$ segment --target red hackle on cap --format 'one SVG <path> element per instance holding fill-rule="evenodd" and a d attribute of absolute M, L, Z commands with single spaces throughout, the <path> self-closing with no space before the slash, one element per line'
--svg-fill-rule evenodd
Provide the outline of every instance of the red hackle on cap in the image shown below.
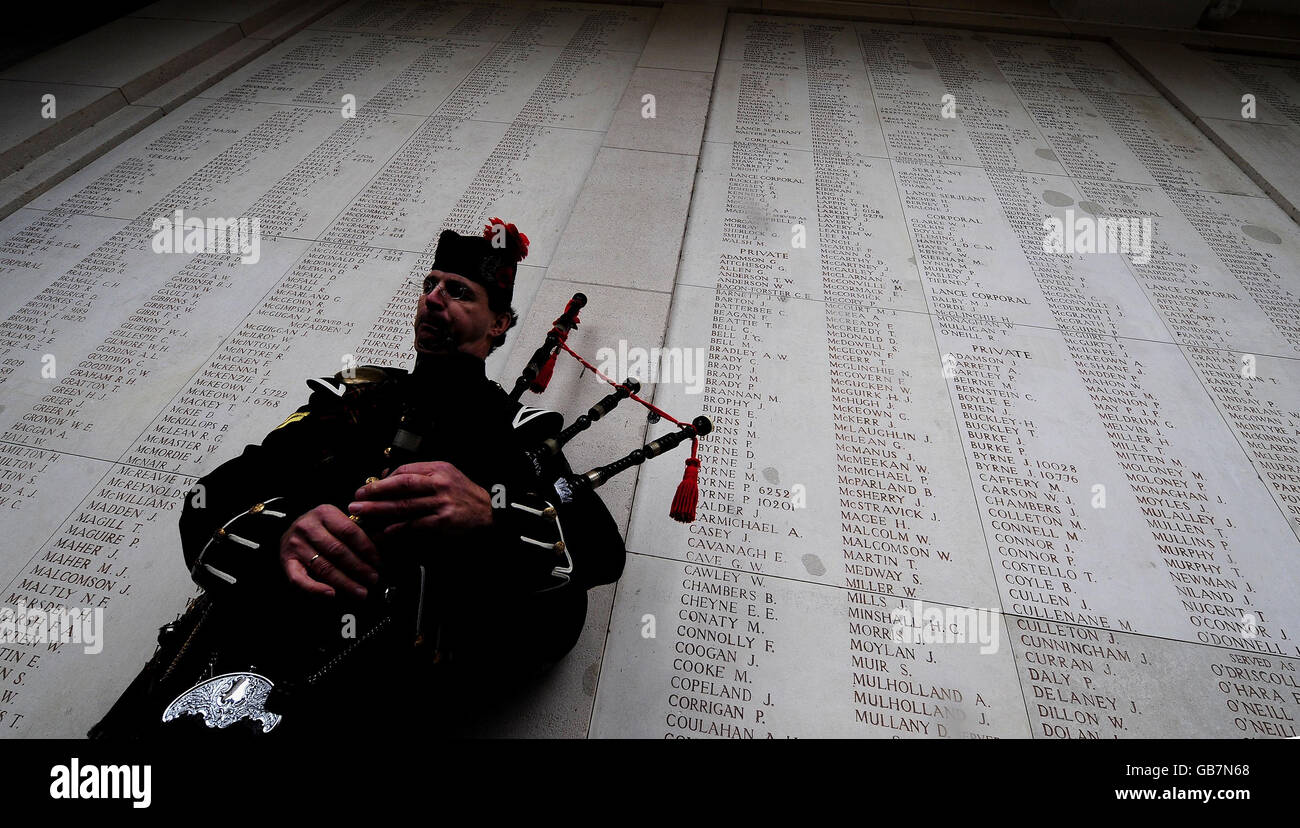
<path fill-rule="evenodd" d="M 527 257 L 529 242 L 528 237 L 517 229 L 513 223 L 505 223 L 500 218 L 492 217 L 484 227 L 483 236 L 492 242 L 499 232 L 498 227 L 504 228 L 505 248 L 514 262 L 518 262 Z"/>

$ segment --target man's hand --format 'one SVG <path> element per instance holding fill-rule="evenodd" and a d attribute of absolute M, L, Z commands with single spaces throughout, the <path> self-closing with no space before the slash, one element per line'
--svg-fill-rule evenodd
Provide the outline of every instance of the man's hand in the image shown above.
<path fill-rule="evenodd" d="M 470 480 L 453 465 L 446 462 L 419 462 L 399 466 L 383 479 L 361 487 L 355 494 L 356 501 L 348 505 L 350 513 L 364 519 L 367 525 L 388 524 L 383 531 L 386 536 L 401 535 L 412 532 L 424 532 L 440 534 L 457 534 L 488 526 L 492 523 L 491 499 L 487 491 Z"/>
<path fill-rule="evenodd" d="M 300 516 L 280 538 L 280 559 L 282 568 L 291 583 L 305 592 L 333 598 L 336 589 L 347 590 L 360 599 L 368 595 L 364 584 L 374 585 L 380 578 L 376 569 L 379 557 L 375 546 L 360 527 L 334 506 L 323 504 Z"/>

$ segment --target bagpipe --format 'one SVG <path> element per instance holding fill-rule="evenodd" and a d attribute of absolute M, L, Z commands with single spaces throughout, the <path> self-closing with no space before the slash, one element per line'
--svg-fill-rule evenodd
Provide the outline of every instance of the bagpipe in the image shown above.
<path fill-rule="evenodd" d="M 509 396 L 517 401 L 526 389 L 539 394 L 546 390 L 552 377 L 558 354 L 562 351 L 569 354 L 602 380 L 614 387 L 614 391 L 599 401 L 556 437 L 549 439 L 529 453 L 532 459 L 559 452 L 568 441 L 605 416 L 625 399 L 630 399 L 649 409 L 651 421 L 668 420 L 679 428 L 649 442 L 610 464 L 596 467 L 581 475 L 571 475 L 556 482 L 557 493 L 563 499 L 580 490 L 594 490 L 619 473 L 667 452 L 689 439 L 692 444 L 691 457 L 687 459 L 684 477 L 674 497 L 670 512 L 672 518 L 681 522 L 693 522 L 698 498 L 698 439 L 711 433 L 714 425 L 708 417 L 701 414 L 688 423 L 680 421 L 637 395 L 641 385 L 631 376 L 620 383 L 606 376 L 566 344 L 569 333 L 580 324 L 579 313 L 588 301 L 583 293 L 575 293 L 517 379 Z"/>
<path fill-rule="evenodd" d="M 258 521 L 295 519 L 271 498 L 220 526 L 193 564 L 191 574 L 204 590 L 175 621 L 161 627 L 154 655 L 110 711 L 89 733 L 91 738 L 134 738 L 224 730 L 270 734 L 294 711 L 292 699 L 318 690 L 322 679 L 332 676 L 376 638 L 399 634 L 414 619 L 415 645 L 421 645 L 427 569 L 419 565 L 414 612 L 406 611 L 412 601 L 398 589 L 380 584 L 359 609 L 363 632 L 344 646 L 308 648 L 306 638 L 283 642 L 286 648 L 306 651 L 287 661 L 266 655 L 268 647 L 242 646 L 237 640 L 264 637 L 252 624 L 229 626 L 233 603 L 222 598 L 223 585 L 235 583 L 221 553 L 245 556 L 260 545 L 249 537 L 279 537 L 279 525 L 258 535 L 242 527 Z M 553 375 L 558 355 L 565 351 L 613 389 L 560 432 L 525 450 L 525 463 L 553 489 L 561 505 L 596 489 L 620 473 L 690 441 L 693 447 L 669 514 L 681 523 L 694 520 L 698 494 L 698 439 L 711 433 L 714 424 L 703 414 L 685 423 L 638 396 L 640 384 L 632 376 L 619 383 L 603 374 L 568 345 L 567 338 L 577 326 L 587 298 L 579 292 L 570 299 L 508 393 L 517 402 L 524 392 L 544 393 Z M 626 399 L 649 409 L 651 423 L 666 420 L 676 427 L 608 464 L 546 481 L 544 474 L 548 459 L 560 453 L 567 443 L 615 410 Z M 428 457 L 424 445 L 422 408 L 433 391 L 420 375 L 421 363 L 417 361 L 401 421 L 377 465 L 387 469 Z M 327 458 L 310 475 L 322 503 L 336 502 L 326 491 L 351 491 L 378 478 L 379 471 Z M 528 533 L 544 539 L 521 538 L 560 554 L 572 572 L 554 504 L 543 500 L 534 508 L 518 503 L 510 504 L 534 516 L 538 524 L 554 524 L 554 534 L 547 538 L 545 529 Z M 262 618 L 258 623 L 298 630 L 310 627 L 281 606 L 274 623 Z M 275 664 L 275 681 L 268 677 L 267 661 Z M 566 583 L 564 565 L 552 570 Z M 364 530 L 366 523 L 350 515 Z M 439 661 L 435 641 L 433 662 Z"/>

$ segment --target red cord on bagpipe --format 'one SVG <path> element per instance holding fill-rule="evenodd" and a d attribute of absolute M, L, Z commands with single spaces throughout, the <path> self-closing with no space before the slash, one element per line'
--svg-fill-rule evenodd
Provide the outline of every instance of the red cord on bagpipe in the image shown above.
<path fill-rule="evenodd" d="M 691 456 L 686 461 L 686 467 L 683 478 L 677 489 L 670 510 L 670 517 L 681 522 L 691 522 L 695 519 L 698 500 L 698 470 L 700 463 L 698 456 L 698 437 L 692 436 L 691 440 L 692 444 Z M 576 359 L 584 366 L 610 385 L 616 388 L 627 388 L 604 374 L 565 343 L 566 336 L 559 341 L 558 346 Z M 680 427 L 688 425 L 629 390 L 628 397 L 665 419 Z"/>
<path fill-rule="evenodd" d="M 632 380 L 620 383 L 602 373 L 567 344 L 568 335 L 579 323 L 578 312 L 586 305 L 586 297 L 578 292 L 566 305 L 564 313 L 556 319 L 545 340 L 517 381 L 512 397 L 518 399 L 525 388 L 541 394 L 549 384 L 559 351 L 563 350 L 604 381 L 616 389 L 616 393 L 602 401 L 568 430 L 557 445 L 562 445 L 564 438 L 580 431 L 624 398 L 630 398 L 660 417 L 678 426 L 680 430 L 677 434 L 653 441 L 607 469 L 616 467 L 615 472 L 672 448 L 689 434 L 692 445 L 691 455 L 685 462 L 686 468 L 671 505 L 670 516 L 681 523 L 695 520 L 698 498 L 698 437 L 712 431 L 712 422 L 702 415 L 691 422 L 683 422 L 637 395 L 640 385 Z"/>
<path fill-rule="evenodd" d="M 580 322 L 578 312 L 585 304 L 585 296 L 577 293 L 566 305 L 564 313 L 553 324 L 551 331 L 547 336 L 555 336 L 559 345 L 563 347 L 571 328 L 576 327 Z M 529 389 L 535 393 L 541 393 L 545 391 L 552 376 L 558 353 L 558 349 L 554 349 L 542 365 L 536 376 L 529 385 Z"/>

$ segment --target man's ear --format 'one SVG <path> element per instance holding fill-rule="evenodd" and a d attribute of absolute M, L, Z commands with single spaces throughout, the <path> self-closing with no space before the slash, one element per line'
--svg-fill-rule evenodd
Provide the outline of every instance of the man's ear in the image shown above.
<path fill-rule="evenodd" d="M 500 336 L 509 330 L 511 321 L 511 313 L 507 311 L 498 313 L 495 319 L 489 329 L 489 334 L 494 338 Z"/>

